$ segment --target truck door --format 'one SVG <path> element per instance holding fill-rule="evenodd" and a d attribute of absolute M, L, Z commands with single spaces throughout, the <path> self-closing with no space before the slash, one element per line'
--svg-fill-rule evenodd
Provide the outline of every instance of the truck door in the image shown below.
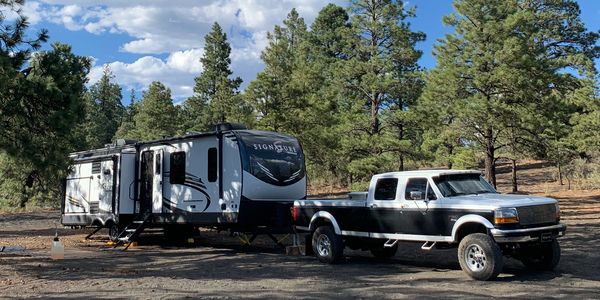
<path fill-rule="evenodd" d="M 401 223 L 402 219 L 401 204 L 399 200 L 399 178 L 380 178 L 371 185 L 370 190 L 373 191 L 373 195 L 369 197 L 369 225 L 368 231 L 378 233 L 398 233 L 402 231 Z"/>
<path fill-rule="evenodd" d="M 445 231 L 445 227 L 444 223 L 446 219 L 443 215 L 445 210 L 436 209 L 438 205 L 437 201 L 437 197 L 432 187 L 432 181 L 425 177 L 421 178 L 409 178 L 406 182 L 405 188 L 402 194 L 404 213 L 403 226 L 406 234 L 431 235 L 442 235 Z"/>

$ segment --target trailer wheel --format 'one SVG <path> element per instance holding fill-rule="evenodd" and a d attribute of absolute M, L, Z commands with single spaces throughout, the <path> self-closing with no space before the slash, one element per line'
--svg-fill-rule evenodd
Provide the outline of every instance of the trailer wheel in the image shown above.
<path fill-rule="evenodd" d="M 119 234 L 121 233 L 121 229 L 119 225 L 113 222 L 111 222 L 109 226 L 109 239 L 114 242 L 117 242 L 118 240 Z"/>
<path fill-rule="evenodd" d="M 331 264 L 338 263 L 343 257 L 343 249 L 344 247 L 343 242 L 340 236 L 336 235 L 332 227 L 330 226 L 319 226 L 315 231 L 312 238 L 312 247 L 315 254 L 318 259 L 322 262 Z"/>
<path fill-rule="evenodd" d="M 458 259 L 462 270 L 472 278 L 478 280 L 490 280 L 496 278 L 502 269 L 503 265 L 503 258 L 502 253 L 499 247 L 492 238 L 485 234 L 481 233 L 474 233 L 467 236 L 461 240 L 458 249 Z"/>
<path fill-rule="evenodd" d="M 385 247 L 383 244 L 379 244 L 371 247 L 370 250 L 371 253 L 374 257 L 382 259 L 388 259 L 392 257 L 396 254 L 398 247 L 398 246 L 397 242 L 394 246 L 390 247 Z"/>
<path fill-rule="evenodd" d="M 528 248 L 523 255 L 519 257 L 522 263 L 527 267 L 537 270 L 546 271 L 550 271 L 554 269 L 558 264 L 560 260 L 561 252 L 560 247 L 558 242 L 555 238 L 551 243 L 542 243 L 535 247 Z"/>

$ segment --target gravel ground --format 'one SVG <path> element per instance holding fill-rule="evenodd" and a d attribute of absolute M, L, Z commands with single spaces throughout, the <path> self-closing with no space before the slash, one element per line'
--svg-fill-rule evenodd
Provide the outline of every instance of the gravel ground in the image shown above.
<path fill-rule="evenodd" d="M 58 232 L 66 246 L 65 259 L 56 261 L 49 258 L 49 249 L 59 214 L 55 211 L 0 215 L 0 246 L 10 246 L 7 251 L 0 253 L 0 298 L 83 298 L 140 299 L 221 298 L 466 298 L 508 297 L 513 298 L 600 298 L 600 192 L 578 193 L 562 192 L 552 196 L 560 198 L 564 222 L 569 225 L 567 234 L 561 241 L 563 255 L 558 269 L 553 272 L 534 272 L 523 267 L 518 261 L 508 260 L 500 277 L 494 282 L 479 282 L 471 280 L 460 270 L 455 250 L 422 251 L 419 244 L 401 244 L 397 255 L 391 260 L 377 260 L 365 252 L 347 250 L 346 262 L 339 265 L 326 265 L 318 263 L 314 257 L 288 256 L 265 238 L 259 238 L 253 246 L 242 246 L 237 238 L 213 231 L 201 231 L 195 245 L 181 246 L 165 242 L 160 233 L 143 234 L 138 246 L 127 251 L 106 246 L 106 233 L 101 232 L 91 240 L 83 240 L 88 230 L 59 228 Z"/>

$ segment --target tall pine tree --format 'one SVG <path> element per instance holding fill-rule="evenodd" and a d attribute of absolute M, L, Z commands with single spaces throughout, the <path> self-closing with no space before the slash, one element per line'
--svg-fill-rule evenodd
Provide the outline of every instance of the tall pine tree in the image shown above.
<path fill-rule="evenodd" d="M 519 126 L 518 131 L 526 131 L 531 128 L 542 130 L 539 126 L 530 126 L 527 121 L 543 119 L 545 115 L 551 114 L 553 109 L 561 109 L 552 95 L 576 88 L 578 80 L 572 75 L 562 71 L 569 67 L 584 72 L 592 72 L 593 66 L 590 59 L 597 55 L 597 49 L 594 45 L 598 34 L 587 32 L 579 16 L 579 8 L 576 2 L 571 0 L 542 1 L 460 0 L 454 3 L 455 13 L 444 18 L 445 23 L 454 27 L 455 32 L 446 36 L 434 49 L 438 64 L 429 78 L 425 102 L 430 104 L 429 109 L 435 110 L 438 102 L 444 99 L 451 102 L 439 106 L 450 106 L 456 108 L 457 117 L 455 121 L 460 123 L 462 139 L 477 146 L 485 158 L 485 176 L 492 184 L 496 184 L 495 164 L 498 151 L 510 145 L 508 136 L 517 129 L 513 126 Z M 446 96 L 449 90 L 458 97 L 450 99 Z"/>
<path fill-rule="evenodd" d="M 184 105 L 188 119 L 188 129 L 193 130 L 206 130 L 210 125 L 230 121 L 244 121 L 249 112 L 243 103 L 238 91 L 239 87 L 242 82 L 241 78 L 238 77 L 231 79 L 232 72 L 230 69 L 231 61 L 230 57 L 231 51 L 231 47 L 227 40 L 227 37 L 219 24 L 215 22 L 212 27 L 211 32 L 205 36 L 204 54 L 200 60 L 203 67 L 203 71 L 199 76 L 195 78 L 194 96 L 188 99 Z"/>

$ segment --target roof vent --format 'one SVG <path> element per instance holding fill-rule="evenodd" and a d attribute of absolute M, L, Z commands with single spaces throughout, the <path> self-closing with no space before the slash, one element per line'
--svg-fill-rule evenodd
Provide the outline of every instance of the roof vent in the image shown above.
<path fill-rule="evenodd" d="M 246 130 L 247 128 L 245 125 L 237 123 L 219 123 L 221 124 L 216 124 L 214 127 L 216 132 L 228 131 L 235 130 Z"/>
<path fill-rule="evenodd" d="M 117 139 L 114 143 L 115 146 L 117 147 L 121 147 L 127 145 L 129 145 L 137 143 L 137 140 L 123 139 Z"/>

